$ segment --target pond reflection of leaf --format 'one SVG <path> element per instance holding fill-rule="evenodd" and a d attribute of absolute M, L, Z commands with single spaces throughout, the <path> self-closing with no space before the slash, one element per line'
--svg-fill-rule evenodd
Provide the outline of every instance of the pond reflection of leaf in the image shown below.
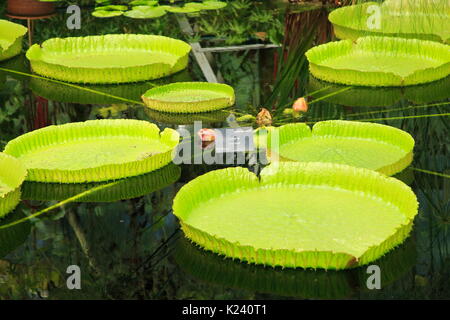
<path fill-rule="evenodd" d="M 21 223 L 5 229 L 0 229 L 0 259 L 4 257 L 26 241 L 31 231 L 31 226 L 29 222 Z M 23 213 L 18 210 L 7 216 L 5 219 L 0 220 L 0 226 L 8 224 L 25 217 Z"/>
<path fill-rule="evenodd" d="M 175 165 L 171 164 L 160 169 L 144 175 L 118 180 L 118 183 L 108 188 L 97 191 L 80 198 L 75 202 L 112 202 L 139 197 L 161 189 L 174 183 L 178 180 L 181 174 L 181 168 Z M 25 200 L 37 200 L 42 201 L 61 200 L 69 198 L 81 193 L 109 183 L 62 184 L 53 183 L 25 182 L 22 188 L 22 198 Z"/>
<path fill-rule="evenodd" d="M 178 241 L 174 255 L 176 261 L 180 268 L 196 278 L 211 284 L 254 291 L 261 293 L 266 293 L 283 296 L 317 299 L 338 299 L 347 298 L 354 294 L 358 289 L 366 290 L 366 282 L 368 275 L 365 267 L 342 271 L 334 271 L 272 268 L 251 265 L 234 261 L 201 249 L 184 238 Z M 410 270 L 416 261 L 415 244 L 412 239 L 408 239 L 405 243 L 372 264 L 378 265 L 381 270 L 381 280 L 383 288 L 394 282 Z"/>

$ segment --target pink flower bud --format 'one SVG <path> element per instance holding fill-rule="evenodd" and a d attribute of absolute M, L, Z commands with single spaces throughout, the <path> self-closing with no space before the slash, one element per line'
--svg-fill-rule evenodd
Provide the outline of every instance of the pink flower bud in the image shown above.
<path fill-rule="evenodd" d="M 202 142 L 211 142 L 215 141 L 215 131 L 212 129 L 204 128 L 198 131 L 198 135 L 200 138 Z"/>
<path fill-rule="evenodd" d="M 308 106 L 307 102 L 305 98 L 301 97 L 302 98 L 298 98 L 294 103 L 292 107 L 295 112 L 307 112 L 308 110 Z"/>

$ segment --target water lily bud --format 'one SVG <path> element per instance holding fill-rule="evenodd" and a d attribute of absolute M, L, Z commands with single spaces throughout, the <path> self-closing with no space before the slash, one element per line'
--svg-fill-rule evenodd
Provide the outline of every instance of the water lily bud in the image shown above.
<path fill-rule="evenodd" d="M 198 135 L 200 138 L 202 142 L 211 142 L 215 141 L 215 132 L 213 129 L 203 128 L 198 131 Z"/>
<path fill-rule="evenodd" d="M 262 108 L 260 112 L 258 114 L 256 118 L 256 123 L 260 126 L 270 126 L 272 123 L 272 117 L 270 113 L 267 109 L 263 108 Z"/>
<path fill-rule="evenodd" d="M 294 103 L 292 109 L 296 112 L 307 112 L 308 110 L 308 106 L 307 102 L 305 98 L 301 97 L 302 98 L 298 98 Z"/>

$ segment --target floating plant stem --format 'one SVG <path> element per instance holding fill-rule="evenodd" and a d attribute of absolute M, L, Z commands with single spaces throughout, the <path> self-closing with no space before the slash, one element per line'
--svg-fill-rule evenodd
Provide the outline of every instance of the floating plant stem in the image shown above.
<path fill-rule="evenodd" d="M 411 166 L 409 168 L 415 171 L 432 175 L 443 177 L 449 179 L 450 179 L 450 175 L 448 174 L 437 172 L 429 170 L 416 168 Z"/>

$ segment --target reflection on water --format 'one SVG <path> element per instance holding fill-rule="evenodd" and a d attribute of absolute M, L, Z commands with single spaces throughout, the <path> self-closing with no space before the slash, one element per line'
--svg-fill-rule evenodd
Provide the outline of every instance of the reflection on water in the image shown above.
<path fill-rule="evenodd" d="M 161 189 L 174 183 L 180 178 L 181 173 L 181 169 L 172 163 L 162 168 L 144 175 L 122 179 L 114 182 L 112 186 L 104 189 L 100 187 L 110 184 L 112 182 L 97 183 L 62 184 L 58 183 L 25 182 L 22 187 L 22 200 L 33 200 L 46 201 L 57 200 L 61 201 L 92 190 L 94 191 L 76 199 L 75 202 L 112 202 L 137 198 Z"/>
<path fill-rule="evenodd" d="M 264 267 L 251 265 L 234 261 L 203 250 L 184 238 L 177 241 L 174 257 L 180 268 L 190 275 L 212 285 L 242 289 L 285 297 L 292 297 L 312 299 L 336 299 L 351 298 L 358 290 L 368 290 L 366 284 L 368 276 L 364 267 L 345 271 L 298 270 Z M 409 272 L 416 262 L 416 251 L 414 241 L 410 237 L 403 245 L 375 262 L 383 271 L 381 281 L 383 287 L 388 287 L 390 283 L 394 282 Z"/>
<path fill-rule="evenodd" d="M 450 76 L 446 78 L 426 84 L 404 87 L 385 87 L 381 88 L 361 87 L 353 87 L 326 82 L 311 76 L 308 84 L 309 92 L 318 92 L 312 96 L 316 99 L 322 98 L 326 101 L 346 106 L 357 107 L 373 106 L 374 107 L 384 107 L 391 106 L 401 100 L 407 100 L 414 104 L 425 104 L 444 100 L 450 98 Z M 334 95 L 332 94 L 339 91 L 341 93 Z"/>
<path fill-rule="evenodd" d="M 282 59 L 286 51 L 265 49 L 236 52 L 223 52 L 212 55 L 213 66 L 228 83 L 235 87 L 237 95 L 236 116 L 247 114 L 256 115 L 260 107 L 283 106 L 273 113 L 275 125 L 296 121 L 309 121 L 341 119 L 373 121 L 401 128 L 414 136 L 416 144 L 413 166 L 396 176 L 414 189 L 420 203 L 420 210 L 410 240 L 375 263 L 381 267 L 382 290 L 369 290 L 365 285 L 367 274 L 365 268 L 336 272 L 273 269 L 239 263 L 202 251 L 183 239 L 175 218 L 171 213 L 173 197 L 183 184 L 219 166 L 195 165 L 170 166 L 141 177 L 124 179 L 109 189 L 102 189 L 48 213 L 7 228 L 1 227 L 44 209 L 63 199 L 97 187 L 102 184 L 75 184 L 71 185 L 26 183 L 23 187 L 23 202 L 0 223 L 0 298 L 82 298 L 179 299 L 276 298 L 283 297 L 306 298 L 450 298 L 450 236 L 448 232 L 450 200 L 449 116 L 438 116 L 449 112 L 449 78 L 425 85 L 402 88 L 350 88 L 321 82 L 309 76 L 306 65 L 301 66 L 291 59 Z M 224 127 L 231 110 L 193 115 L 175 115 L 156 112 L 140 105 L 140 96 L 151 87 L 177 81 L 203 81 L 197 65 L 192 60 L 189 69 L 160 81 L 110 86 L 68 86 L 55 82 L 0 70 L 0 149 L 10 140 L 22 134 L 48 125 L 105 118 L 131 118 L 155 122 L 161 127 L 191 126 L 194 121 L 202 121 L 205 127 Z M 319 44 L 333 39 L 324 11 L 303 14 L 304 9 L 288 13 L 286 22 L 294 28 L 307 24 L 289 43 L 308 40 Z M 291 106 L 280 101 L 292 102 L 301 95 L 309 96 L 310 110 L 301 118 L 293 119 L 283 115 L 282 109 Z M 83 273 L 83 291 L 71 291 L 66 289 L 66 268 L 73 264 L 79 265 Z M 26 58 L 22 55 L 2 63 L 0 67 L 24 73 L 30 72 Z M 50 19 L 48 26 L 39 25 L 41 37 L 55 33 Z M 109 24 L 95 24 L 96 32 L 107 33 Z M 447 178 L 414 170 L 423 169 L 445 174 Z M 306 36 L 313 30 L 318 33 L 312 40 Z"/>

